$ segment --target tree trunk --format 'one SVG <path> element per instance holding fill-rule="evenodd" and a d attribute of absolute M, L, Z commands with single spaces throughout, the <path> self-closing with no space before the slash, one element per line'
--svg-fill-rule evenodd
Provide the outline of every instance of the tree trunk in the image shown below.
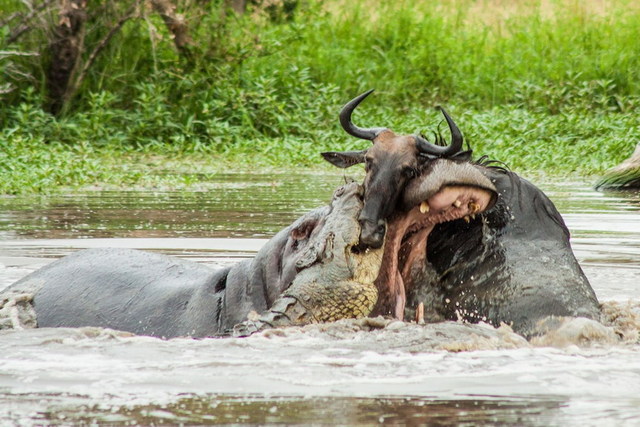
<path fill-rule="evenodd" d="M 54 27 L 50 46 L 51 58 L 47 78 L 47 85 L 49 97 L 49 111 L 56 115 L 62 111 L 70 95 L 70 84 L 81 60 L 82 53 L 84 48 L 85 23 L 87 19 L 86 8 L 86 0 L 61 0 L 58 24 Z"/>
<path fill-rule="evenodd" d="M 239 14 L 243 14 L 246 10 L 247 2 L 246 0 L 225 0 L 224 5 L 225 9 L 232 9 L 235 13 Z"/>
<path fill-rule="evenodd" d="M 188 27 L 182 15 L 175 12 L 176 6 L 169 0 L 151 0 L 152 6 L 155 12 L 161 16 L 167 28 L 172 35 L 174 44 L 180 55 L 189 60 L 191 59 L 191 51 L 192 41 L 188 33 Z"/>

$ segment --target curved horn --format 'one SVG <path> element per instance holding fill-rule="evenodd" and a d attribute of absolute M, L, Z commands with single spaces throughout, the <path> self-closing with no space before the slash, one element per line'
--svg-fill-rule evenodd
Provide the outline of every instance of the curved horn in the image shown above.
<path fill-rule="evenodd" d="M 387 128 L 360 128 L 354 125 L 351 121 L 351 115 L 354 110 L 366 97 L 375 90 L 371 89 L 348 102 L 342 109 L 339 115 L 341 125 L 348 134 L 361 139 L 372 140 L 380 133 Z"/>
<path fill-rule="evenodd" d="M 415 136 L 418 150 L 423 153 L 435 155 L 441 157 L 449 157 L 461 151 L 463 146 L 463 136 L 455 123 L 448 114 L 445 109 L 439 106 L 437 108 L 441 110 L 448 124 L 451 134 L 451 144 L 447 146 L 438 146 L 429 142 L 428 140 L 418 135 Z"/>

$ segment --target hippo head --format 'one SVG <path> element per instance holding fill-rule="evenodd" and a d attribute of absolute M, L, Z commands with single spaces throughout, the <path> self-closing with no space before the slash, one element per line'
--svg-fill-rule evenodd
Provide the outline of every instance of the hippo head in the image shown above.
<path fill-rule="evenodd" d="M 481 168 L 468 160 L 456 160 L 441 158 L 436 158 L 423 163 L 416 177 L 409 182 L 401 195 L 397 210 L 389 218 L 382 265 L 376 284 L 380 293 L 376 309 L 379 314 L 390 314 L 400 319 L 404 316 L 406 293 L 411 286 L 410 280 L 412 268 L 424 268 L 428 249 L 427 240 L 430 233 L 437 224 L 453 221 L 459 221 L 461 228 L 472 221 L 480 221 L 475 216 L 492 207 L 497 198 L 497 191 L 491 180 L 484 175 Z"/>

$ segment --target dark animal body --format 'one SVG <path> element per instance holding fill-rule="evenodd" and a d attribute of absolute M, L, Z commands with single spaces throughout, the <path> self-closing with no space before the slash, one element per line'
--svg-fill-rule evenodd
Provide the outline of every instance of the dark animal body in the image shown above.
<path fill-rule="evenodd" d="M 67 327 L 96 326 L 132 332 L 136 334 L 163 337 L 217 335 L 219 328 L 224 328 L 223 305 L 224 288 L 230 268 L 216 270 L 193 262 L 157 254 L 128 249 L 105 248 L 82 250 L 46 266 L 13 285 L 10 289 L 33 294 L 33 301 L 38 327 Z M 260 299 L 248 297 L 245 304 L 250 305 Z"/>
<path fill-rule="evenodd" d="M 354 182 L 347 197 L 342 197 L 344 189 L 337 190 L 332 204 L 309 212 L 278 233 L 264 245 L 253 259 L 246 260 L 232 266 L 216 270 L 196 263 L 167 256 L 134 250 L 114 248 L 83 250 L 47 265 L 12 285 L 8 292 L 34 294 L 33 302 L 39 327 L 70 327 L 91 326 L 106 327 L 146 335 L 165 337 L 187 336 L 200 337 L 220 335 L 246 319 L 251 311 L 262 312 L 271 306 L 292 283 L 301 269 L 314 263 L 318 251 L 324 252 L 324 236 L 319 236 L 327 220 L 337 215 L 346 215 L 335 206 L 356 201 L 361 204 L 361 191 L 356 191 Z M 356 216 L 360 210 L 353 206 L 347 215 Z"/>
<path fill-rule="evenodd" d="M 599 304 L 594 292 L 571 250 L 569 232 L 561 216 L 551 201 L 537 188 L 526 180 L 511 172 L 477 166 L 496 186 L 498 197 L 494 206 L 469 222 L 461 221 L 446 222 L 436 225 L 428 237 L 426 263 L 412 267 L 407 290 L 407 307 L 415 308 L 420 302 L 424 302 L 426 312 L 436 316 L 432 320 L 463 320 L 471 322 L 483 321 L 498 326 L 503 322 L 512 326 L 515 331 L 527 337 L 539 333 L 537 323 L 550 316 L 584 317 L 597 320 L 600 316 Z M 410 309 L 406 316 L 413 316 Z"/>

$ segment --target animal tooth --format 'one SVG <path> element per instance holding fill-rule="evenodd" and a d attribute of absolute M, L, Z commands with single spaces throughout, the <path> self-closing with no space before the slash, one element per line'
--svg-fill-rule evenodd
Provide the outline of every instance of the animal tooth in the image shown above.
<path fill-rule="evenodd" d="M 420 205 L 420 212 L 424 214 L 429 212 L 430 208 L 427 201 L 423 201 Z"/>
<path fill-rule="evenodd" d="M 457 208 L 459 208 L 461 205 L 461 201 L 459 200 L 457 200 L 453 202 L 453 205 Z"/>
<path fill-rule="evenodd" d="M 464 220 L 468 223 L 470 222 L 470 218 L 467 214 L 465 217 L 464 215 Z"/>
<path fill-rule="evenodd" d="M 425 324 L 424 315 L 424 303 L 420 302 L 416 310 L 416 323 L 420 324 L 421 325 Z"/>
<path fill-rule="evenodd" d="M 475 220 L 476 216 L 475 214 L 471 214 L 470 217 Z"/>

